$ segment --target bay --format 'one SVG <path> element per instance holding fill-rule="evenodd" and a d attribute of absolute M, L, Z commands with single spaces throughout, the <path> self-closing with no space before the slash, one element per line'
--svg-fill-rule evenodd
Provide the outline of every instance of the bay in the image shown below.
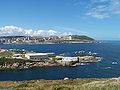
<path fill-rule="evenodd" d="M 75 78 L 104 78 L 119 77 L 120 75 L 120 41 L 115 42 L 113 41 L 106 41 L 108 42 L 100 43 L 86 43 L 68 44 L 0 44 L 0 48 L 13 49 L 23 49 L 38 52 L 53 52 L 58 55 L 59 54 L 64 53 L 68 53 L 72 55 L 75 51 L 81 51 L 79 50 L 89 51 L 95 53 L 97 53 L 104 58 L 102 60 L 101 62 L 93 63 L 88 63 L 87 65 L 83 65 L 75 67 L 47 67 L 37 68 L 22 70 L 14 70 L 0 71 L 0 79 L 1 81 L 16 80 L 31 80 L 40 79 L 51 80 L 62 79 L 66 77 L 74 79 Z M 117 64 L 112 64 L 112 62 L 117 62 Z"/>

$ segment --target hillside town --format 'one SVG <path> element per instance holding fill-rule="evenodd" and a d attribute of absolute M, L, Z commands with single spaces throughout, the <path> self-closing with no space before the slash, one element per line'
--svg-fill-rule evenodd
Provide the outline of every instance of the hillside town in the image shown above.
<path fill-rule="evenodd" d="M 95 42 L 95 40 L 91 38 L 86 36 L 72 35 L 66 35 L 64 36 L 45 36 L 47 37 L 41 36 L 1 36 L 0 39 L 0 44 L 48 44 L 63 43 L 84 43 L 82 42 L 86 43 L 84 42 L 88 43 Z"/>

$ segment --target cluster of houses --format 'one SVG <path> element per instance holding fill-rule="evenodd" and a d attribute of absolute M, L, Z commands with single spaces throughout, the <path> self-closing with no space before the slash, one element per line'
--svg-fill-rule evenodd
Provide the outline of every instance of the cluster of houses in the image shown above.
<path fill-rule="evenodd" d="M 69 65 L 73 65 L 77 63 L 84 62 L 82 63 L 89 62 L 97 62 L 95 61 L 100 60 L 100 58 L 92 56 L 80 56 L 72 57 L 60 56 L 56 56 L 55 53 L 28 53 L 23 55 L 21 54 L 15 54 L 11 57 L 17 59 L 25 59 L 37 61 L 44 60 L 49 60 L 53 61 L 53 57 L 56 61 L 56 62 L 64 66 Z"/>
<path fill-rule="evenodd" d="M 55 55 L 54 53 L 27 53 L 25 54 L 14 54 L 12 57 L 12 58 L 17 59 L 23 59 L 36 60 L 48 60 L 50 56 L 51 57 Z"/>
<path fill-rule="evenodd" d="M 0 37 L 0 43 L 3 44 L 28 44 L 35 43 L 39 44 L 46 43 L 53 43 L 60 40 L 72 40 L 72 36 L 71 35 L 68 35 L 64 36 L 50 36 L 46 37 L 40 36 L 10 36 L 6 37 L 8 36 L 4 37 Z"/>

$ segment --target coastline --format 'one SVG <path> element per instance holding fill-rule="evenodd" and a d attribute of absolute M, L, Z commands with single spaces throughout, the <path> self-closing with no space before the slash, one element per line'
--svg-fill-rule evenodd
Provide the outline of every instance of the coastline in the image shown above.
<path fill-rule="evenodd" d="M 57 66 L 61 66 L 61 65 L 57 63 L 53 63 L 46 61 L 38 61 L 24 60 L 20 60 L 22 61 L 18 60 L 11 59 L 4 61 L 3 59 L 3 63 L 1 60 L 0 63 L 0 70 L 18 70 L 27 69 L 41 67 L 48 67 Z"/>
<path fill-rule="evenodd" d="M 32 51 L 27 51 L 23 49 L 22 50 L 16 49 L 8 49 L 10 50 L 4 49 L 0 49 L 1 50 L 0 55 L 1 56 L 0 59 L 0 70 L 15 69 L 26 69 L 38 67 L 44 67 L 61 66 L 74 66 L 83 65 L 83 63 L 95 62 L 99 62 L 99 60 L 103 59 L 100 57 L 94 56 L 95 53 L 83 51 L 77 51 L 73 53 L 77 56 L 75 56 L 73 57 L 61 55 L 55 55 L 55 53 L 36 53 Z M 93 54 L 93 57 L 92 55 Z"/>
<path fill-rule="evenodd" d="M 56 60 L 58 59 L 54 60 L 55 59 L 49 60 L 40 60 L 36 61 L 32 60 L 16 59 L 4 58 L 0 58 L 0 70 L 14 70 L 25 69 L 36 68 L 39 67 L 37 68 L 42 67 L 50 67 L 57 66 L 55 67 L 59 66 L 63 66 L 62 67 L 68 66 L 72 67 L 75 66 L 73 67 L 81 65 L 86 65 L 88 63 L 93 63 L 91 62 L 95 63 L 93 62 L 99 62 L 99 57 L 87 56 L 86 56 L 80 60 L 75 61 L 71 61 L 67 62 L 65 60 L 65 62 L 61 60 Z M 76 57 L 79 58 L 81 57 Z"/>
<path fill-rule="evenodd" d="M 25 45 L 29 44 L 28 45 L 38 44 L 42 45 L 40 44 L 81 44 L 88 43 L 86 44 L 90 43 L 88 44 L 98 43 L 102 43 L 100 42 L 96 42 L 98 41 L 94 42 L 70 42 L 58 43 L 0 43 L 2 45 L 10 45 L 8 44 L 13 45 L 11 44 L 16 45 L 14 44 L 18 45 L 19 44 L 21 45 L 24 44 L 22 45 L 27 44 Z"/>

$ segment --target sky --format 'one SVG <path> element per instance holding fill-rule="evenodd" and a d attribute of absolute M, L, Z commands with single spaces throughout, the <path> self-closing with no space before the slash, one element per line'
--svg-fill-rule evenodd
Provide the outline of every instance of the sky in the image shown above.
<path fill-rule="evenodd" d="M 38 36 L 42 36 L 61 35 L 70 35 L 68 34 L 86 35 L 94 38 L 98 40 L 120 40 L 120 0 L 0 0 L 0 36 L 8 36 L 15 35 L 13 36 L 20 35 Z"/>

